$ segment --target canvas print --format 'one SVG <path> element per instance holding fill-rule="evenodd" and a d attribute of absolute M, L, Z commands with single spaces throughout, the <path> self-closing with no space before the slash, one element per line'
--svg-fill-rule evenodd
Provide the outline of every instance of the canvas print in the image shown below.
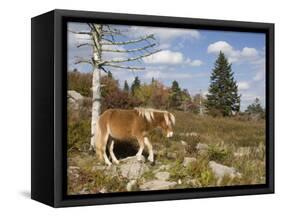
<path fill-rule="evenodd" d="M 265 116 L 265 61 L 266 37 L 264 33 L 221 31 L 197 29 L 152 27 L 73 22 L 67 22 L 67 195 L 82 195 L 137 191 L 168 190 L 266 184 L 266 161 L 265 157 L 266 147 Z"/>

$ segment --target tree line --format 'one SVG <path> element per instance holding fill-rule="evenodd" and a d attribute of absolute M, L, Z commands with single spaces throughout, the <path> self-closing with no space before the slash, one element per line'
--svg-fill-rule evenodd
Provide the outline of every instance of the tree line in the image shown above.
<path fill-rule="evenodd" d="M 178 110 L 189 111 L 196 113 L 199 113 L 200 94 L 198 94 L 191 96 L 187 89 L 182 89 L 177 81 L 172 81 L 171 86 L 168 87 L 156 79 L 152 78 L 150 82 L 145 83 L 141 82 L 138 76 L 135 77 L 130 86 L 127 80 L 125 80 L 123 85 L 120 85 L 118 80 L 117 81 L 111 72 L 101 77 L 101 110 L 103 111 L 110 108 L 130 109 L 138 106 L 149 107 L 160 109 Z M 74 90 L 86 97 L 92 98 L 91 85 L 92 73 L 80 73 L 75 69 L 68 73 L 68 90 Z"/>
<path fill-rule="evenodd" d="M 136 76 L 130 86 L 126 79 L 122 87 L 110 71 L 105 75 L 101 77 L 101 110 L 103 111 L 110 108 L 119 108 L 128 109 L 140 106 L 162 109 L 189 111 L 198 114 L 202 108 L 205 114 L 208 114 L 214 116 L 232 116 L 236 114 L 241 114 L 240 108 L 241 94 L 238 93 L 238 86 L 234 76 L 231 65 L 224 54 L 220 52 L 214 65 L 210 78 L 210 83 L 207 96 L 202 96 L 201 92 L 192 96 L 187 89 L 183 89 L 176 80 L 172 81 L 170 86 L 166 86 L 156 79 L 152 78 L 150 82 L 144 83 Z M 75 90 L 87 97 L 92 97 L 91 85 L 92 77 L 92 73 L 80 73 L 76 69 L 69 73 L 68 79 L 69 89 Z M 259 99 L 255 99 L 253 103 L 246 108 L 245 113 L 250 115 L 257 114 L 261 117 L 265 117 L 265 109 L 263 108 Z"/>

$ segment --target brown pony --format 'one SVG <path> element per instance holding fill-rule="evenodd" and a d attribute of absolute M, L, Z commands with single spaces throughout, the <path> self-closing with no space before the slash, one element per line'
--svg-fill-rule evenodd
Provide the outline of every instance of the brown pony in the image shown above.
<path fill-rule="evenodd" d="M 111 109 L 105 111 L 100 117 L 97 124 L 96 136 L 96 140 L 95 144 L 96 152 L 100 160 L 104 159 L 104 160 L 107 165 L 111 165 L 106 153 L 106 149 L 109 138 L 111 138 L 109 152 L 113 162 L 117 164 L 119 163 L 113 152 L 114 146 L 114 139 L 124 141 L 135 139 L 137 140 L 139 145 L 139 149 L 136 155 L 139 161 L 141 159 L 143 150 L 145 145 L 147 146 L 149 153 L 148 160 L 153 163 L 154 159 L 152 146 L 147 136 L 148 132 L 156 128 L 161 128 L 163 133 L 168 137 L 173 136 L 173 131 L 172 126 L 175 125 L 175 119 L 174 115 L 168 112 L 154 109 L 144 108 L 136 108 L 131 110 Z"/>

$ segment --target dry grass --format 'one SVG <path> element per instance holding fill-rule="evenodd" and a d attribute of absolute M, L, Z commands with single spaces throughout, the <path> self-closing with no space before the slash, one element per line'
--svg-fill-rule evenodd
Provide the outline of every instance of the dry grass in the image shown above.
<path fill-rule="evenodd" d="M 229 118 L 204 116 L 202 117 L 194 114 L 175 111 L 176 120 L 175 133 L 174 137 L 168 139 L 162 136 L 161 132 L 157 130 L 150 133 L 150 140 L 154 144 L 155 158 L 158 164 L 150 169 L 155 169 L 160 165 L 170 165 L 170 180 L 180 182 L 175 188 L 206 187 L 220 185 L 234 185 L 257 184 L 265 183 L 265 120 L 254 121 L 244 120 L 240 120 L 236 118 Z M 78 192 L 95 193 L 102 191 L 104 187 L 109 192 L 126 191 L 126 183 L 129 181 L 117 176 L 112 177 L 104 172 L 100 171 L 93 171 L 92 166 L 98 164 L 94 156 L 82 151 L 85 148 L 81 148 L 80 151 L 76 151 L 69 154 L 69 166 L 77 166 L 80 168 L 79 173 L 79 178 L 74 179 L 72 174 L 69 177 L 69 193 L 74 194 Z M 217 180 L 208 165 L 209 160 L 215 161 L 224 165 L 236 168 L 238 172 L 243 175 L 239 178 L 224 177 L 222 181 L 218 184 Z M 197 161 L 192 163 L 187 167 L 183 167 L 183 161 L 184 157 L 196 157 Z M 208 145 L 206 150 L 202 151 L 198 151 L 196 147 L 199 142 Z M 153 174 L 151 170 L 140 178 L 153 179 Z M 84 133 L 85 138 L 81 138 L 81 141 L 89 141 L 88 134 Z M 73 141 L 80 140 L 75 133 Z M 121 152 L 124 150 L 115 150 Z M 184 140 L 185 144 L 181 144 Z"/>

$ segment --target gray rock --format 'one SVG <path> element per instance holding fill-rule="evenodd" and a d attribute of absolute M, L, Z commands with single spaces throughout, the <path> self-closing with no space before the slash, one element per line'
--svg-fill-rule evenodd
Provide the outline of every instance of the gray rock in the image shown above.
<path fill-rule="evenodd" d="M 135 189 L 137 186 L 137 181 L 136 180 L 132 180 L 128 182 L 126 186 L 127 191 L 131 191 Z"/>
<path fill-rule="evenodd" d="M 72 108 L 76 110 L 79 109 L 80 106 L 84 99 L 84 97 L 79 93 L 73 90 L 68 90 L 67 95 L 68 100 L 69 104 Z"/>
<path fill-rule="evenodd" d="M 145 160 L 143 156 L 142 157 L 141 161 L 138 161 L 136 156 L 133 157 L 129 157 L 121 160 L 120 163 L 120 171 L 122 176 L 127 178 L 130 179 L 137 179 L 141 176 L 142 176 L 144 172 L 148 171 L 148 166 L 145 164 L 144 163 Z"/>
<path fill-rule="evenodd" d="M 208 145 L 203 143 L 198 143 L 196 147 L 197 150 L 207 150 L 208 149 Z"/>
<path fill-rule="evenodd" d="M 68 98 L 70 98 L 74 100 L 75 101 L 83 100 L 84 98 L 81 94 L 76 91 L 72 90 L 68 90 L 67 92 Z"/>
<path fill-rule="evenodd" d="M 159 180 L 165 181 L 169 179 L 170 177 L 170 173 L 168 172 L 157 172 L 155 175 L 155 177 Z"/>
<path fill-rule="evenodd" d="M 196 158 L 190 157 L 185 157 L 183 162 L 183 166 L 186 167 L 190 165 L 190 163 L 197 161 L 196 160 Z"/>
<path fill-rule="evenodd" d="M 148 182 L 147 182 L 143 184 L 140 186 L 140 190 L 160 190 L 169 189 L 175 186 L 176 184 L 177 186 L 177 182 L 173 182 L 160 180 L 153 180 Z"/>
<path fill-rule="evenodd" d="M 225 176 L 229 176 L 230 178 L 241 177 L 241 174 L 238 172 L 237 172 L 235 168 L 226 166 L 215 162 L 216 161 L 210 161 L 209 164 L 209 166 L 217 179 L 219 183 Z"/>

